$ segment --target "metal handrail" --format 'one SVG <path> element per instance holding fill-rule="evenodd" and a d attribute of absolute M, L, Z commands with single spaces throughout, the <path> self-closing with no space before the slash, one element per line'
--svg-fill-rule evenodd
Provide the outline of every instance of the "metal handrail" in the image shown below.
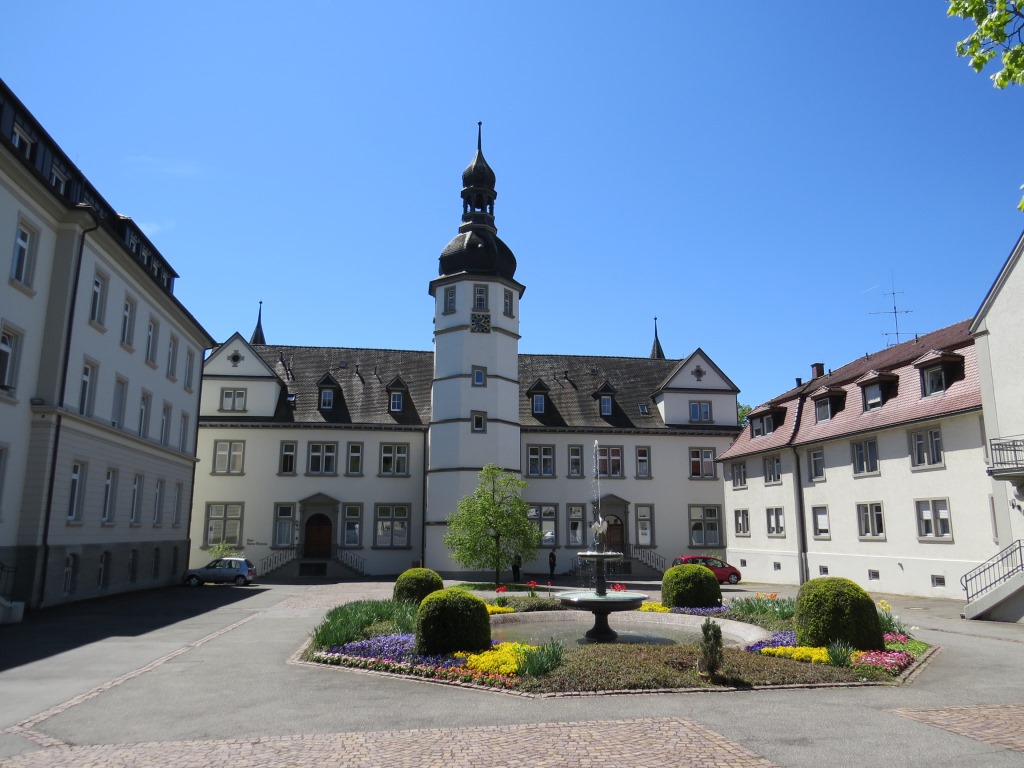
<path fill-rule="evenodd" d="M 365 575 L 365 559 L 349 550 L 343 549 L 339 549 L 338 554 L 338 560 L 343 564 L 355 571 L 360 575 Z"/>
<path fill-rule="evenodd" d="M 277 569 L 294 560 L 297 555 L 296 547 L 276 550 L 262 560 L 259 575 L 264 576 Z"/>
<path fill-rule="evenodd" d="M 635 545 L 630 545 L 630 557 L 640 561 L 649 567 L 663 573 L 666 569 L 666 559 L 653 550 Z"/>
<path fill-rule="evenodd" d="M 963 576 L 960 580 L 961 585 L 967 594 L 967 601 L 970 602 L 978 596 L 992 589 L 1011 578 L 1018 573 L 1024 572 L 1024 542 L 1017 540 L 988 560 Z"/>
<path fill-rule="evenodd" d="M 1024 436 L 992 438 L 990 442 L 991 460 L 993 468 L 1019 468 L 1024 467 Z"/>
<path fill-rule="evenodd" d="M 4 563 L 0 562 L 0 597 L 10 599 L 13 594 L 13 586 L 16 569 L 5 565 Z"/>

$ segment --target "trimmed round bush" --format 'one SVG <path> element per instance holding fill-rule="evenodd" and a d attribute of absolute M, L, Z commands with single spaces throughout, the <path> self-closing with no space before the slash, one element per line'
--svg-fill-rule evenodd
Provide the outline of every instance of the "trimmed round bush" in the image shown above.
<path fill-rule="evenodd" d="M 661 592 L 663 605 L 669 608 L 676 607 L 715 607 L 721 604 L 722 596 L 718 580 L 710 569 L 702 565 L 692 564 L 684 564 L 669 568 L 663 576 Z"/>
<path fill-rule="evenodd" d="M 425 568 L 412 568 L 402 573 L 395 582 L 392 599 L 410 601 L 419 604 L 427 595 L 444 588 L 441 576 L 435 571 Z"/>
<path fill-rule="evenodd" d="M 425 655 L 450 654 L 459 651 L 477 652 L 491 648 L 491 625 L 485 601 L 461 588 L 447 588 L 429 594 L 422 600 L 417 613 L 416 638 L 416 653 Z"/>
<path fill-rule="evenodd" d="M 876 607 L 871 597 L 858 585 L 849 579 L 838 577 L 820 577 L 806 582 L 799 590 L 795 605 L 794 624 L 798 646 L 825 647 L 836 641 L 843 641 L 858 650 L 884 650 L 883 634 Z"/>

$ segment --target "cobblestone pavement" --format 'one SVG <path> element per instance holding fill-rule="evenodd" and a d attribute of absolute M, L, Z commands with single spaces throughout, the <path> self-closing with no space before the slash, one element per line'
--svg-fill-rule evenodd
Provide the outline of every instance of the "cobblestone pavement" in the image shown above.
<path fill-rule="evenodd" d="M 954 707 L 927 709 L 896 709 L 893 713 L 989 744 L 1024 754 L 1024 705 L 1014 705 Z"/>
<path fill-rule="evenodd" d="M 9 768 L 143 768 L 172 765 L 176 768 L 265 768 L 345 765 L 354 768 L 406 767 L 439 768 L 498 768 L 620 765 L 635 768 L 664 768 L 667 763 L 698 768 L 732 768 L 769 767 L 774 765 L 697 723 L 680 718 L 653 718 L 649 719 L 503 726 L 459 729 L 451 728 L 314 735 L 238 740 L 146 743 L 142 744 L 53 748 L 21 755 L 3 764 Z"/>
<path fill-rule="evenodd" d="M 462 727 L 450 727 L 453 690 L 440 686 L 424 700 L 423 687 L 401 694 L 392 715 L 361 727 L 356 720 L 335 722 L 315 733 L 293 718 L 291 729 L 254 730 L 242 739 L 234 729 L 201 739 L 175 725 L 176 714 L 168 706 L 161 710 L 159 730 L 129 739 L 105 722 L 105 739 L 60 719 L 91 708 L 106 718 L 131 704 L 115 699 L 119 690 L 159 700 L 173 696 L 164 686 L 194 668 L 198 685 L 231 685 L 235 677 L 207 678 L 204 653 L 250 656 L 252 634 L 286 630 L 283 641 L 295 636 L 295 627 L 311 628 L 324 611 L 342 602 L 390 596 L 391 583 L 359 583 L 324 585 L 277 585 L 259 597 L 259 608 L 240 603 L 203 615 L 204 630 L 180 641 L 181 624 L 170 624 L 140 637 L 160 639 L 161 652 L 106 678 L 96 677 L 85 690 L 40 704 L 31 716 L 7 719 L 0 738 L 21 740 L 0 757 L 1 768 L 148 768 L 168 765 L 177 768 L 351 766 L 441 766 L 455 768 L 627 765 L 634 767 L 677 765 L 723 768 L 758 766 L 877 765 L 895 739 L 902 739 L 903 765 L 946 765 L 936 754 L 959 766 L 1019 765 L 1024 748 L 1024 704 L 1011 700 L 1020 675 L 1018 666 L 1004 666 L 1024 637 L 1022 627 L 959 622 L 952 601 L 906 603 L 926 632 L 945 632 L 955 649 L 939 655 L 945 670 L 920 686 L 856 691 L 829 694 L 804 689 L 777 693 L 628 697 L 640 705 L 605 704 L 598 719 L 567 700 L 541 712 L 544 722 L 525 722 L 522 708 L 509 718 L 508 697 L 490 696 L 471 705 L 485 716 Z M 298 643 L 285 653 L 252 659 L 248 675 L 272 672 L 288 683 L 280 671 Z M 431 728 L 404 717 L 405 699 L 439 710 Z M 83 658 L 61 669 L 84 667 L 102 654 L 85 646 L 70 650 Z M 1011 693 L 1002 703 L 974 703 L 1002 687 Z M 842 738 L 842 730 L 850 732 L 843 747 L 834 747 L 826 741 Z M 876 752 L 865 751 L 867 740 L 877 741 Z M 960 672 L 970 676 L 970 686 L 955 677 Z M 14 683 L 35 680 L 28 671 Z M 272 705 L 263 716 L 284 713 Z M 4 714 L 4 697 L 0 694 L 0 715 Z M 5 682 L 0 666 L 0 691 Z"/>

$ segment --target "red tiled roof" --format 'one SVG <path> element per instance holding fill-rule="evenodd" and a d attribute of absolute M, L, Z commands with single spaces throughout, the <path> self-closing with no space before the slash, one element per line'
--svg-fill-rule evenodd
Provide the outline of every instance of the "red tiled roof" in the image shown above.
<path fill-rule="evenodd" d="M 786 422 L 771 435 L 753 438 L 748 427 L 721 456 L 722 460 L 774 450 L 785 445 L 801 445 L 981 408 L 980 385 L 973 339 L 970 335 L 968 320 L 860 358 L 824 376 L 818 377 L 758 407 L 755 412 L 764 412 L 775 405 L 787 407 Z M 914 365 L 922 360 L 946 361 L 963 356 L 963 377 L 948 383 L 945 391 L 925 397 L 921 394 L 919 369 Z M 896 377 L 895 390 L 879 409 L 864 412 L 861 385 L 872 381 Z M 835 399 L 843 405 L 828 421 L 816 423 L 814 408 L 803 406 L 811 395 L 818 395 L 825 388 L 836 390 Z M 804 412 L 799 420 L 792 417 L 802 407 Z M 845 392 L 845 401 L 838 393 L 839 389 Z"/>

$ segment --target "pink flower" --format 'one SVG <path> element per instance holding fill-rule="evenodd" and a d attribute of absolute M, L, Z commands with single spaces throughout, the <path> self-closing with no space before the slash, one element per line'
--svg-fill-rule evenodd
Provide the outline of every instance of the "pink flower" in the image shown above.
<path fill-rule="evenodd" d="M 614 583 L 611 587 L 613 591 L 624 591 L 627 589 L 626 588 L 623 584 L 619 583 Z"/>
<path fill-rule="evenodd" d="M 503 593 L 505 592 L 507 588 L 504 584 L 500 586 L 495 589 L 496 593 Z"/>
<path fill-rule="evenodd" d="M 527 584 L 526 584 L 528 588 L 532 589 L 536 588 L 537 584 L 536 580 L 532 580 L 527 582 Z"/>

